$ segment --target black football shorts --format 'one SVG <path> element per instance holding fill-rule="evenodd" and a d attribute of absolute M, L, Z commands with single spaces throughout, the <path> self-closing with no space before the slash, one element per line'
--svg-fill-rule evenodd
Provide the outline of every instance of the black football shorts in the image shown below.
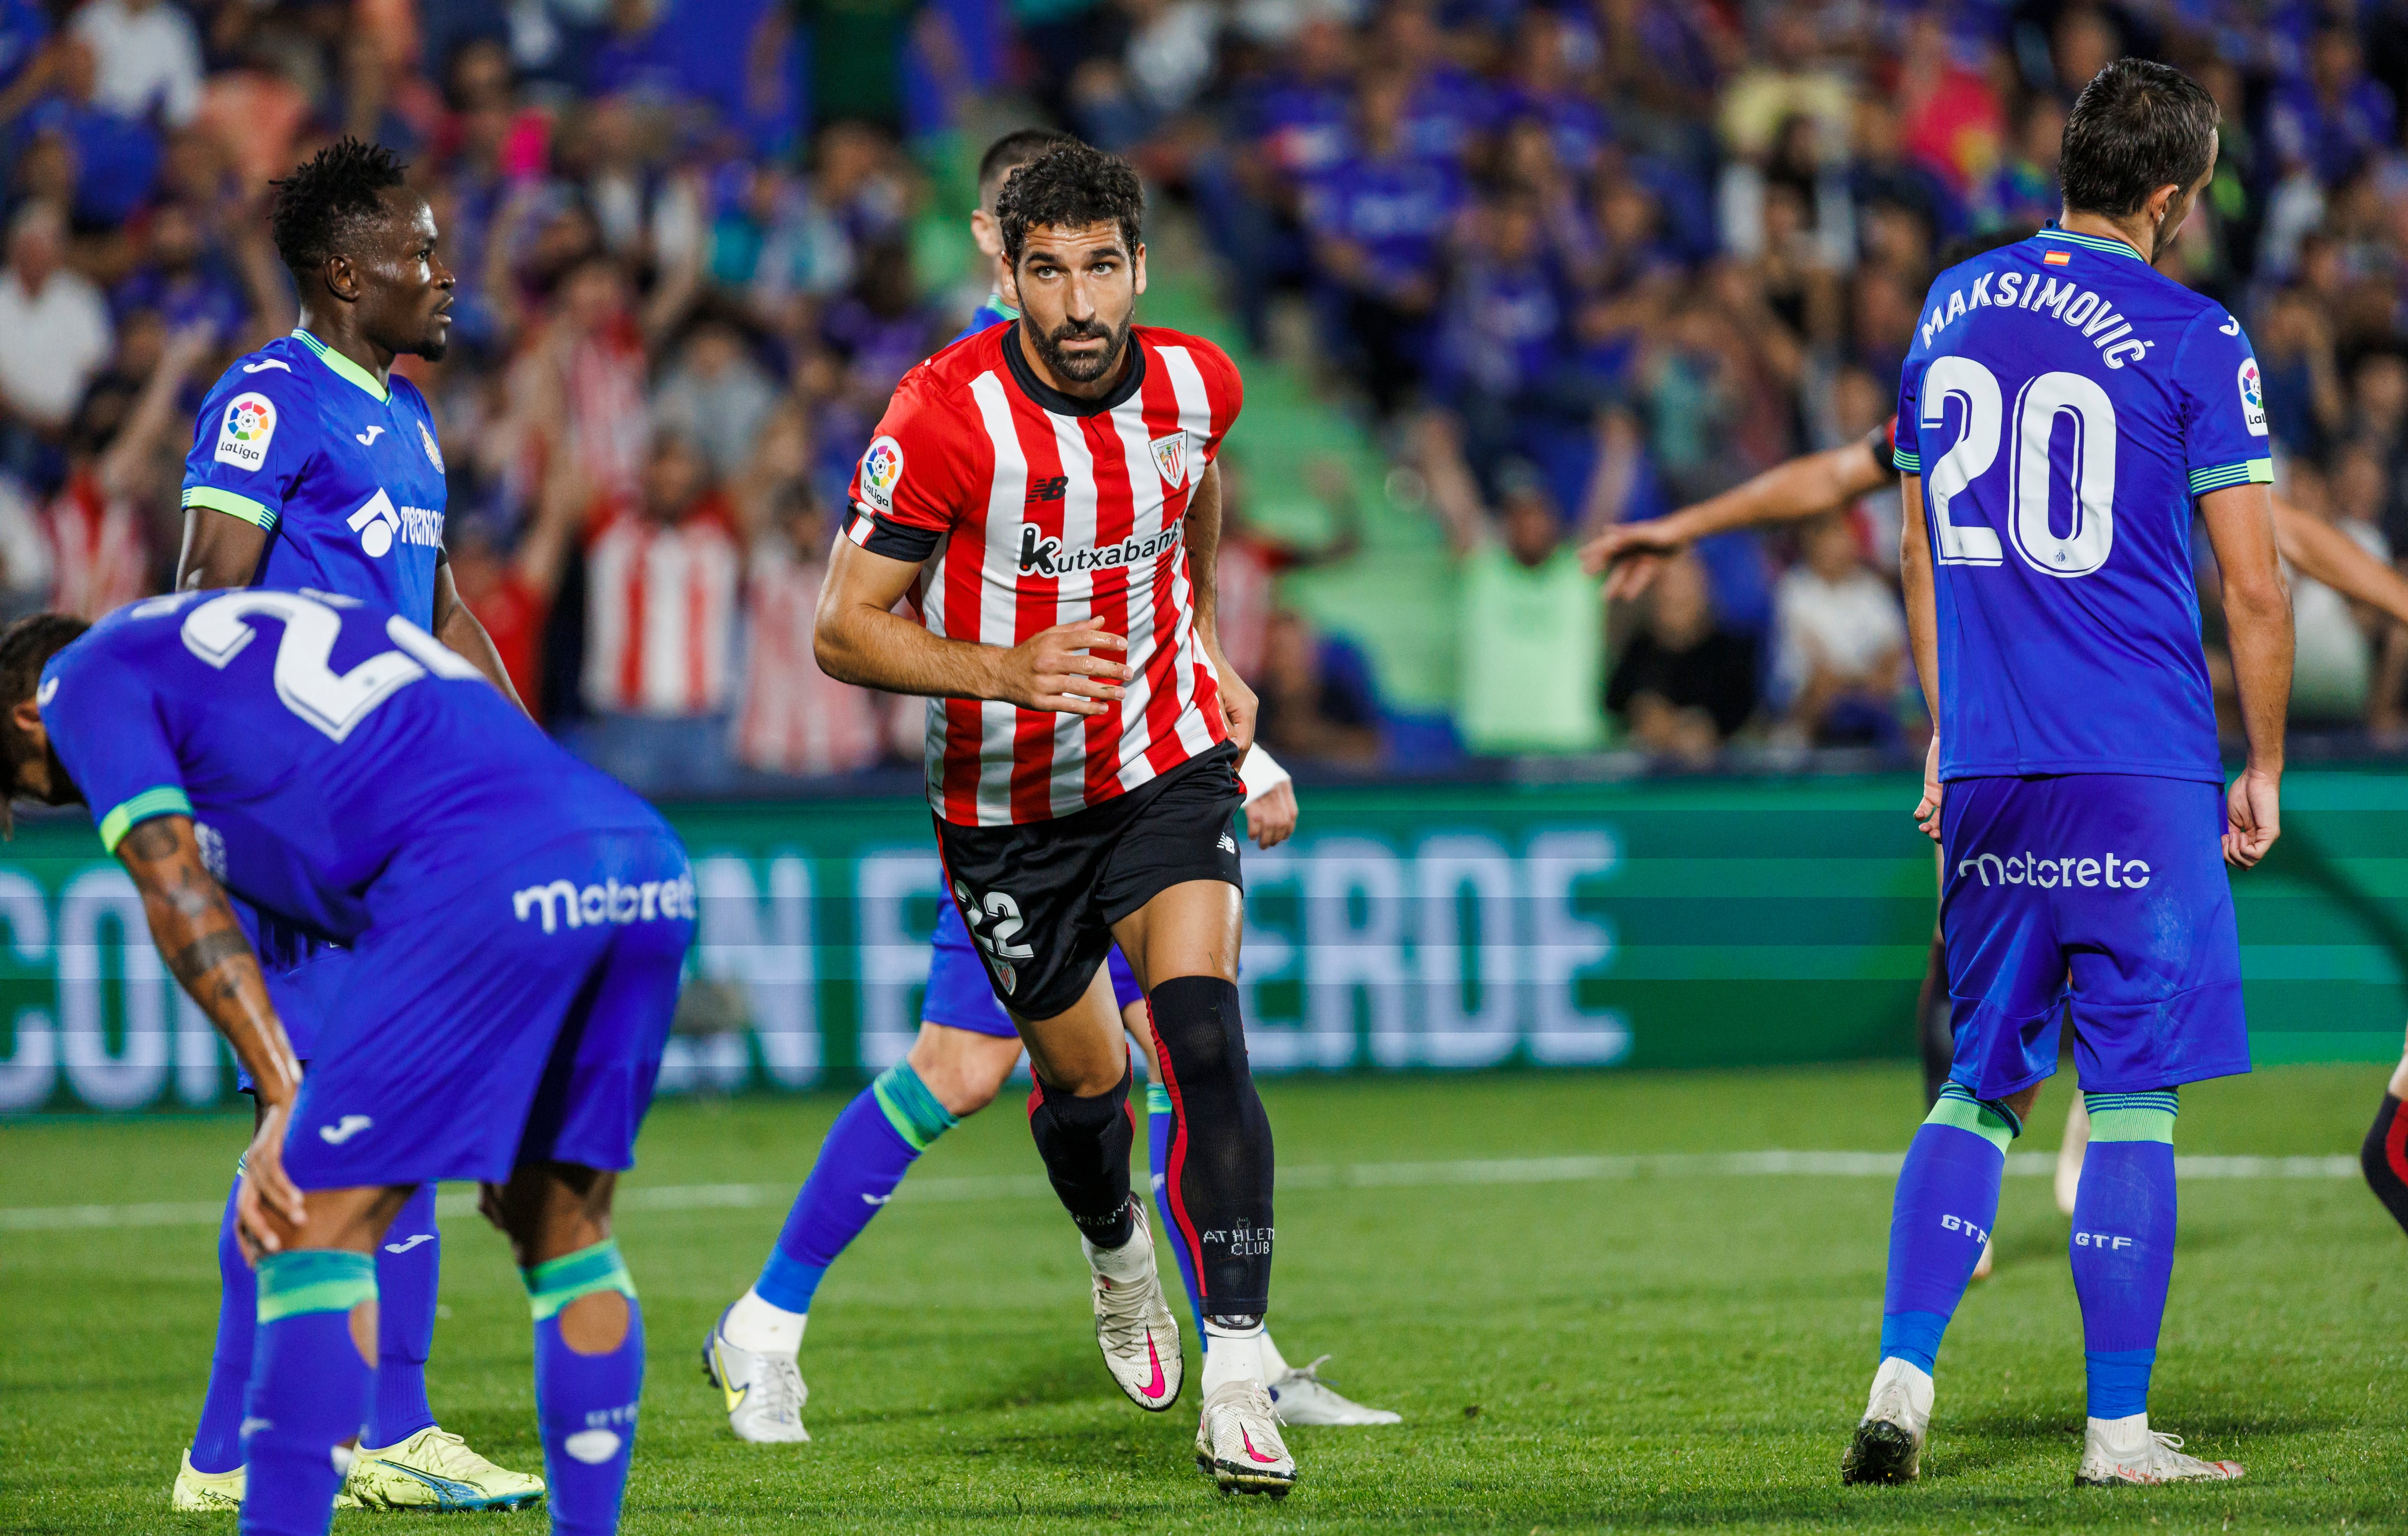
<path fill-rule="evenodd" d="M 1010 825 L 961 825 L 936 818 L 935 826 L 949 889 L 975 942 L 997 999 L 1019 1018 L 1039 1020 L 1064 1013 L 1076 1004 L 1114 943 L 1110 927 L 1172 885 L 1197 880 L 1219 880 L 1243 889 L 1234 819 L 1244 799 L 1236 748 L 1226 741 L 1126 794 L 1067 816 Z"/>

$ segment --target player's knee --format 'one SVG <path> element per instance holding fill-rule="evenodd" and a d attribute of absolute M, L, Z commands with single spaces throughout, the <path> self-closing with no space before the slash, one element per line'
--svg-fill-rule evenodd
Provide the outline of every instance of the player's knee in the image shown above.
<path fill-rule="evenodd" d="M 2027 1121 L 2045 1084 L 2034 1084 L 1997 1101 L 2013 1114 L 2018 1132 Z"/>
<path fill-rule="evenodd" d="M 971 1115 L 993 1102 L 1019 1056 L 1018 1039 L 993 1038 L 946 1026 L 925 1025 L 904 1062 L 946 1113 L 957 1119 Z"/>
<path fill-rule="evenodd" d="M 1150 996 L 1158 1047 L 1168 1059 L 1168 1072 L 1174 1078 L 1199 1078 L 1244 1075 L 1249 1070 L 1236 983 L 1217 975 L 1189 974 L 1173 976 L 1156 984 Z"/>

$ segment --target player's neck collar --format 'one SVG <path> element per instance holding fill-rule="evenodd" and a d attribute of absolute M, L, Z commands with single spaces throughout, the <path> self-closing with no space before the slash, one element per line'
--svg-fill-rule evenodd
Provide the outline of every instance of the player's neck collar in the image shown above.
<path fill-rule="evenodd" d="M 1121 382 L 1101 396 L 1086 398 L 1068 395 L 1039 380 L 1026 360 L 1017 331 L 1022 322 L 1015 320 L 1001 340 L 1003 353 L 1015 383 L 1032 401 L 1050 413 L 1082 418 L 1111 411 L 1136 395 L 1143 381 L 1146 365 L 1144 351 L 1132 327 L 1126 345 L 1128 363 Z"/>
<path fill-rule="evenodd" d="M 291 334 L 309 350 L 337 375 L 364 391 L 381 403 L 389 401 L 391 392 L 371 374 L 305 329 L 296 328 Z"/>
<path fill-rule="evenodd" d="M 992 288 L 984 306 L 988 310 L 1002 317 L 1006 321 L 1018 320 L 1021 310 L 1004 300 L 998 288 Z"/>
<path fill-rule="evenodd" d="M 2119 254 L 2146 263 L 2146 259 L 2139 250 L 2129 242 L 2120 238 L 2095 236 L 2065 230 L 2052 222 L 2036 232 L 2035 238 L 2068 242 L 2088 249 L 2107 253 Z"/>

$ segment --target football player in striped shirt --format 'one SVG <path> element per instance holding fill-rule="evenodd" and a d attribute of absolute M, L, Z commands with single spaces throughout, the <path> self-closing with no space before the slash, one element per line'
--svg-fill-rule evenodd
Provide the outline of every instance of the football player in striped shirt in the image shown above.
<path fill-rule="evenodd" d="M 763 1444 L 809 1441 L 802 1414 L 809 1394 L 797 1360 L 813 1299 L 827 1270 L 889 1200 L 910 1168 L 934 1141 L 994 1100 L 1024 1053 L 1018 1031 L 989 984 L 979 953 L 956 906 L 940 903 L 918 1036 L 905 1058 L 887 1068 L 837 1116 L 756 1283 L 724 1312 L 703 1346 L 704 1372 L 723 1391 L 733 1433 Z M 1199 1328 L 1203 1313 L 1195 1260 L 1168 1201 L 1169 1152 L 1177 1120 L 1160 1070 L 1143 990 L 1116 946 L 1106 962 L 1128 1035 L 1146 1055 L 1148 1146 L 1154 1197 Z M 1018 129 L 993 143 L 981 162 L 981 206 L 970 217 L 973 238 L 996 269 L 996 287 L 954 342 L 1019 318 L 1000 295 L 1005 275 L 996 202 L 1013 171 L 1073 139 L 1053 129 Z M 1397 1423 L 1400 1415 L 1352 1401 L 1318 1374 L 1318 1359 L 1300 1368 L 1286 1362 L 1267 1328 L 1260 1340 L 1267 1386 L 1282 1423 L 1361 1426 Z M 1240 764 L 1248 835 L 1266 850 L 1289 837 L 1299 814 L 1289 776 L 1258 743 Z"/>
<path fill-rule="evenodd" d="M 1273 1244 L 1271 1135 L 1248 1069 L 1236 981 L 1242 891 L 1233 819 L 1245 796 L 1236 767 L 1254 732 L 1254 696 L 1219 653 L 1212 586 L 1220 494 L 1211 461 L 1241 406 L 1242 383 L 1226 356 L 1208 341 L 1134 323 L 1145 280 L 1141 184 L 1124 161 L 1075 143 L 1055 149 L 1010 178 L 997 208 L 1014 321 L 970 337 L 906 375 L 855 475 L 853 515 L 822 596 L 816 648 L 829 674 L 864 686 L 928 696 L 928 789 L 949 888 L 1031 1056 L 1031 1131 L 1093 1269 L 1098 1340 L 1114 1378 L 1140 1405 L 1159 1412 L 1175 1402 L 1184 1368 L 1140 1203 L 1129 1192 L 1131 1055 L 1103 960 L 1117 941 L 1146 995 L 1174 1117 L 1166 1197 L 1196 1256 L 1208 1339 L 1197 1457 L 1224 1487 L 1283 1495 L 1297 1475 L 1269 1400 L 1260 1346 Z"/>
<path fill-rule="evenodd" d="M 180 495 L 187 520 L 177 584 L 185 590 L 267 585 L 312 590 L 387 605 L 429 630 L 516 703 L 507 673 L 484 629 L 455 594 L 442 544 L 446 476 L 426 398 L 391 366 L 402 353 L 439 360 L 448 340 L 453 278 L 439 254 L 435 219 L 390 150 L 344 138 L 279 182 L 271 231 L 301 299 L 297 327 L 236 361 L 204 397 Z M 437 1424 L 423 1381 L 437 1314 L 441 1240 L 430 1182 L 415 1192 L 379 1247 L 379 1359 L 372 1407 L 343 1497 L 346 1506 L 437 1510 L 512 1508 L 543 1497 L 542 1480 L 495 1466 Z M 242 1501 L 244 1393 L 252 1364 L 256 1282 L 235 1240 L 234 1209 L 239 1176 L 221 1232 L 222 1314 L 202 1416 L 170 1496 L 176 1509 L 222 1508 Z M 352 958 L 239 902 L 279 1011 L 304 1061 Z"/>

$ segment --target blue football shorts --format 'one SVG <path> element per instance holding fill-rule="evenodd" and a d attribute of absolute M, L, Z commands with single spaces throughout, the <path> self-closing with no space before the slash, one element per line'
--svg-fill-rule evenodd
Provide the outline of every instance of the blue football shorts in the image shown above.
<path fill-rule="evenodd" d="M 308 1069 L 285 1146 L 286 1170 L 301 1188 L 332 1188 L 448 1180 L 503 1182 L 518 1165 L 553 1160 L 609 1170 L 631 1167 L 634 1141 L 652 1097 L 695 929 L 695 888 L 682 844 L 666 827 L 583 833 L 498 862 L 498 868 L 380 921 L 358 940 L 326 1014 L 333 1021 Z"/>
<path fill-rule="evenodd" d="M 2080 1085 L 2091 1091 L 2145 1091 L 2250 1070 L 2235 913 L 2219 842 L 2227 816 L 2220 784 L 2137 776 L 2071 775 L 1954 780 L 1944 794 L 1942 917 L 1956 1037 L 1952 1079 L 1982 1099 L 2000 1099 L 2054 1073 L 2061 1019 L 2071 1008 Z"/>
<path fill-rule="evenodd" d="M 932 941 L 933 953 L 921 1016 L 925 1022 L 1000 1038 L 1016 1038 L 1017 1032 L 1006 1010 L 997 999 L 957 907 L 950 898 L 941 898 Z M 1145 998 L 1121 951 L 1114 945 L 1107 960 L 1118 1007 L 1124 1010 Z"/>

